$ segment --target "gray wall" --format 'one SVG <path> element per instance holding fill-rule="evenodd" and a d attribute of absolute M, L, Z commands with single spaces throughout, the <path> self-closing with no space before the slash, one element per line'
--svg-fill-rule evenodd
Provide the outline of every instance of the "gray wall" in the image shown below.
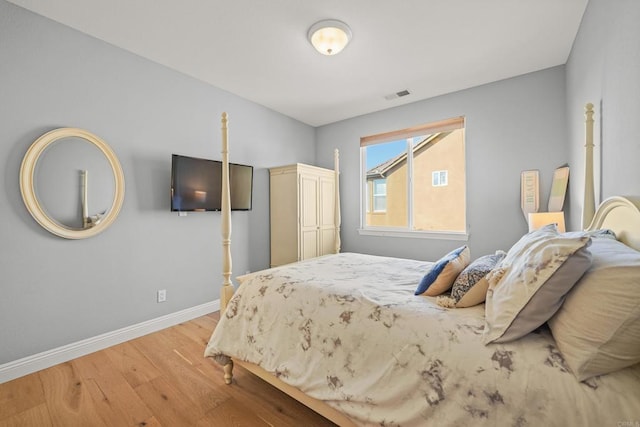
<path fill-rule="evenodd" d="M 314 164 L 314 128 L 168 69 L 0 0 L 0 163 L 2 167 L 0 201 L 0 364 L 217 299 L 221 282 L 220 213 L 203 213 L 180 217 L 169 211 L 170 155 L 174 153 L 220 159 L 220 113 L 227 111 L 230 117 L 231 161 L 255 166 L 254 211 L 233 213 L 233 237 L 234 274 L 264 268 L 269 265 L 268 186 L 268 167 L 301 161 Z M 122 212 L 112 227 L 96 237 L 80 241 L 63 240 L 47 232 L 34 221 L 23 204 L 19 189 L 19 168 L 26 150 L 37 137 L 49 130 L 67 126 L 84 128 L 103 138 L 113 148 L 122 163 L 126 180 L 126 195 Z M 168 301 L 162 304 L 155 303 L 157 289 L 167 289 Z"/>
<path fill-rule="evenodd" d="M 545 211 L 554 169 L 567 161 L 565 102 L 565 76 L 564 65 L 391 109 L 324 126 L 317 129 L 317 160 L 321 166 L 332 167 L 332 147 L 339 147 L 341 160 L 342 228 L 343 249 L 349 251 L 432 260 L 461 245 L 460 241 L 369 236 L 358 236 L 360 195 L 359 178 L 359 137 L 410 127 L 438 120 L 462 115 L 466 117 L 467 207 L 467 220 L 470 237 L 468 243 L 473 258 L 494 252 L 497 248 L 507 250 L 528 229 L 520 207 L 520 174 L 522 170 L 540 169 L 541 210 Z"/>
<path fill-rule="evenodd" d="M 568 132 L 571 164 L 578 166 L 573 168 L 570 182 L 572 211 L 572 225 L 580 227 L 584 184 L 584 116 L 581 112 L 588 101 L 595 105 L 595 134 L 596 186 L 601 200 L 614 195 L 640 195 L 640 169 L 638 162 L 640 155 L 640 42 L 640 0 L 590 0 L 567 64 L 567 92 Z"/>
<path fill-rule="evenodd" d="M 2 363 L 217 299 L 220 280 L 220 216 L 216 213 L 196 214 L 181 218 L 169 212 L 168 195 L 171 153 L 219 159 L 220 112 L 230 112 L 231 161 L 255 165 L 253 212 L 233 212 L 234 275 L 269 265 L 268 167 L 301 161 L 333 167 L 333 148 L 341 149 L 342 233 L 344 250 L 433 260 L 462 242 L 418 239 L 359 236 L 359 137 L 459 115 L 467 117 L 467 219 L 473 258 L 509 246 L 527 229 L 520 207 L 520 171 L 539 168 L 541 175 L 541 203 L 544 210 L 554 168 L 567 161 L 571 166 L 568 217 L 572 229 L 579 227 L 583 184 L 583 103 L 597 104 L 596 133 L 603 146 L 595 151 L 603 169 L 602 196 L 639 193 L 640 123 L 640 27 L 640 3 L 635 0 L 590 0 L 567 66 L 557 67 L 313 129 L 262 107 L 128 53 L 0 0 L 0 155 L 3 183 L 0 199 L 0 359 Z M 61 126 L 84 127 L 106 140 L 118 155 L 125 171 L 127 189 L 124 208 L 115 224 L 103 234 L 82 242 L 59 239 L 39 227 L 27 212 L 19 194 L 18 172 L 25 150 L 42 133 Z M 155 290 L 168 289 L 168 303 L 156 304 Z"/>

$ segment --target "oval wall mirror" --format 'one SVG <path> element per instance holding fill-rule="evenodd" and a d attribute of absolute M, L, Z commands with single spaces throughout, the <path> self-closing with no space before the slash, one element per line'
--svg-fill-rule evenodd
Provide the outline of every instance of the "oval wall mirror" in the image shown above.
<path fill-rule="evenodd" d="M 91 237 L 103 231 L 113 223 L 120 211 L 124 198 L 124 175 L 120 164 L 115 154 L 106 142 L 88 131 L 76 128 L 60 128 L 44 134 L 34 142 L 25 155 L 20 172 L 20 186 L 23 200 L 30 213 L 38 223 L 53 234 L 70 239 L 79 239 Z"/>

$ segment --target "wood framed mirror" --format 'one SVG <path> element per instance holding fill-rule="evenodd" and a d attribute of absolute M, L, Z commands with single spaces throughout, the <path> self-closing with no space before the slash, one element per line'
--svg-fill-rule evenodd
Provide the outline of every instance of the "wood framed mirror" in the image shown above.
<path fill-rule="evenodd" d="M 26 152 L 20 170 L 20 189 L 24 203 L 33 218 L 44 228 L 55 235 L 69 239 L 82 239 L 94 236 L 102 232 L 114 222 L 120 212 L 124 199 L 125 184 L 123 171 L 117 157 L 109 145 L 100 138 L 88 131 L 76 128 L 59 128 L 46 133 L 37 139 Z M 91 200 L 98 203 L 90 204 Z"/>

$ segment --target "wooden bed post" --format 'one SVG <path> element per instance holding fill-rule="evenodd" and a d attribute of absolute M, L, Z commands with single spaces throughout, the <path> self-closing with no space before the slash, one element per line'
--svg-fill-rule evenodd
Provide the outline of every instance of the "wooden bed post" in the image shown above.
<path fill-rule="evenodd" d="M 229 174 L 228 123 L 228 117 L 226 112 L 223 112 L 221 120 L 222 128 L 222 182 L 221 205 L 221 223 L 222 245 L 222 271 L 223 281 L 221 290 L 220 307 L 220 314 L 224 313 L 227 305 L 234 293 L 234 289 L 230 279 L 232 272 L 232 262 L 230 246 L 231 240 L 231 220 L 230 197 Z M 233 362 L 229 358 L 229 362 L 223 366 L 224 374 L 224 380 L 227 385 L 231 384 L 232 378 Z"/>
<path fill-rule="evenodd" d="M 233 297 L 234 289 L 230 279 L 232 272 L 232 262 L 230 245 L 231 227 L 230 193 L 229 180 L 229 161 L 228 138 L 228 129 L 227 125 L 228 121 L 227 113 L 223 112 L 221 121 L 222 125 L 222 184 L 221 207 L 222 256 L 222 271 L 223 281 L 221 290 L 220 307 L 220 312 L 223 313 L 229 301 Z"/>
<path fill-rule="evenodd" d="M 339 176 L 340 172 L 339 167 L 339 150 L 335 148 L 334 153 L 334 160 L 335 182 L 335 248 L 335 254 L 340 253 L 341 247 L 340 229 L 341 225 L 340 204 Z"/>
<path fill-rule="evenodd" d="M 585 145 L 586 149 L 585 156 L 585 181 L 582 220 L 582 229 L 586 229 L 590 225 L 595 213 L 595 199 L 593 161 L 593 150 L 594 146 L 593 139 L 593 131 L 594 123 L 593 116 L 594 112 L 592 103 L 587 103 L 585 107 L 585 115 L 586 119 L 585 124 L 586 141 Z"/>

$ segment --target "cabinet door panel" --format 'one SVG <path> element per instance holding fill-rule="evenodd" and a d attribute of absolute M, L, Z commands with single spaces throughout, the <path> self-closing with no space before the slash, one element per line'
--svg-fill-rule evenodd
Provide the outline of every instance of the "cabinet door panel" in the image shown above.
<path fill-rule="evenodd" d="M 301 182 L 300 191 L 301 225 L 303 228 L 312 227 L 317 228 L 319 223 L 318 218 L 318 181 L 317 177 L 311 177 L 303 175 L 300 178 Z"/>
<path fill-rule="evenodd" d="M 318 256 L 319 250 L 319 222 L 318 217 L 319 213 L 318 209 L 319 185 L 319 181 L 317 176 L 307 175 L 300 175 L 300 193 L 299 197 L 300 215 L 300 235 L 299 250 L 300 260 L 311 258 Z"/>
<path fill-rule="evenodd" d="M 333 179 L 322 177 L 320 180 L 320 223 L 321 227 L 333 227 L 335 222 L 335 183 Z"/>
<path fill-rule="evenodd" d="M 301 236 L 301 260 L 312 258 L 318 256 L 318 230 L 316 229 L 310 230 L 302 231 Z"/>
<path fill-rule="evenodd" d="M 319 210 L 320 214 L 320 230 L 319 255 L 323 255 L 335 253 L 335 183 L 333 179 L 328 177 L 321 177 L 319 182 L 320 188 Z"/>
<path fill-rule="evenodd" d="M 328 228 L 323 228 L 320 233 L 321 239 L 320 246 L 321 244 L 321 252 L 317 255 L 322 255 L 331 254 L 335 253 L 335 227 L 330 227 Z"/>

